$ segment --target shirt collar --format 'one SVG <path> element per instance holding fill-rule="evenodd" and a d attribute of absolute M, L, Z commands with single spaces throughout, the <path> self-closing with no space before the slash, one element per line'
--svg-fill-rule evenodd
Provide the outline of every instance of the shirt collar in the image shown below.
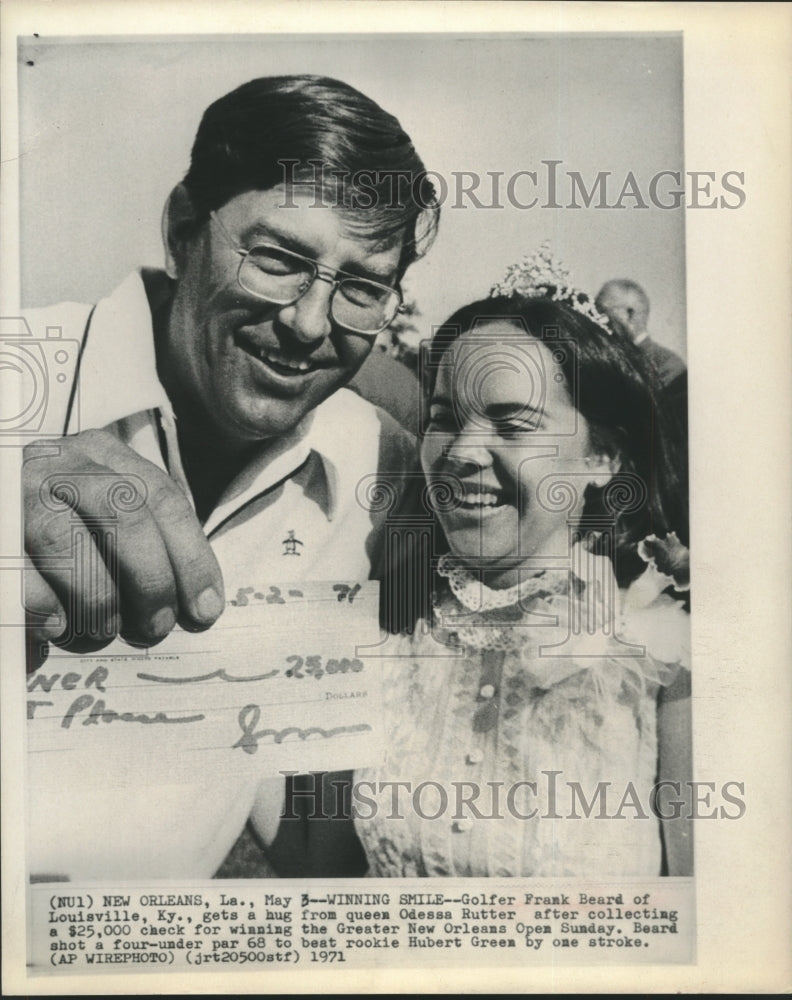
<path fill-rule="evenodd" d="M 88 321 L 78 378 L 79 429 L 100 428 L 142 411 L 161 407 L 170 413 L 170 403 L 157 375 L 151 308 L 141 271 L 128 276 L 108 297 L 98 302 Z M 152 286 L 160 296 L 167 294 L 167 279 L 164 272 L 153 272 L 155 278 Z"/>
<path fill-rule="evenodd" d="M 340 431 L 340 426 L 344 426 L 344 397 L 348 394 L 342 389 L 317 406 L 291 431 L 263 444 L 245 467 L 228 486 L 204 525 L 207 534 L 212 532 L 237 510 L 261 493 L 287 478 L 302 466 L 312 451 L 320 457 L 327 493 L 313 497 L 325 511 L 328 521 L 332 521 L 337 511 L 341 493 L 340 471 L 344 462 L 342 440 L 349 440 Z M 347 433 L 352 421 L 345 421 Z"/>
<path fill-rule="evenodd" d="M 157 374 L 152 312 L 165 303 L 171 293 L 170 281 L 164 271 L 146 268 L 133 272 L 106 298 L 98 301 L 89 321 L 78 378 L 79 429 L 101 428 L 143 411 L 159 410 L 172 419 L 173 409 Z M 312 450 L 317 452 L 322 460 L 327 482 L 327 518 L 332 519 L 339 501 L 339 462 L 343 462 L 343 454 L 339 454 L 337 424 L 339 404 L 343 415 L 343 404 L 336 394 L 315 408 L 293 431 L 263 446 L 231 484 L 207 523 L 206 529 L 210 530 L 251 497 L 285 478 L 302 465 Z"/>

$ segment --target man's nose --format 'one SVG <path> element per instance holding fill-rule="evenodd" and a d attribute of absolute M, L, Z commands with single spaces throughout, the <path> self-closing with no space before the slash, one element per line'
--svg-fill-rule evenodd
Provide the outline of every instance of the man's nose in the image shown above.
<path fill-rule="evenodd" d="M 306 344 L 323 340 L 330 334 L 332 327 L 330 316 L 331 300 L 334 289 L 332 283 L 318 276 L 304 295 L 294 303 L 281 309 L 279 315 L 281 322 L 287 326 L 297 340 Z"/>

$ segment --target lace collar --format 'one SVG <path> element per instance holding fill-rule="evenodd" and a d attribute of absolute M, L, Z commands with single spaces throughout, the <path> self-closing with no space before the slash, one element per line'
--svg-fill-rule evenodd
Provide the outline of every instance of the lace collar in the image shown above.
<path fill-rule="evenodd" d="M 642 574 L 625 592 L 619 591 L 609 558 L 589 552 L 579 543 L 571 548 L 569 566 L 536 574 L 505 590 L 492 590 L 453 557 L 442 557 L 438 564 L 438 574 L 449 583 L 434 598 L 433 640 L 459 650 L 516 652 L 540 687 L 547 687 L 580 670 L 588 670 L 599 690 L 609 676 L 630 676 L 640 688 L 648 681 L 661 685 L 669 685 L 680 665 L 689 669 L 689 620 L 681 602 L 659 590 L 667 579 L 653 579 L 658 574 Z"/>
<path fill-rule="evenodd" d="M 487 586 L 457 558 L 446 554 L 438 562 L 438 575 L 448 583 L 434 599 L 435 634 L 447 645 L 477 649 L 512 650 L 553 642 L 553 636 L 568 633 L 573 604 L 579 602 L 589 587 L 597 587 L 589 593 L 604 594 L 603 587 L 616 586 L 608 558 L 590 553 L 578 543 L 572 549 L 568 567 L 543 570 L 521 580 L 511 588 L 495 589 Z"/>
<path fill-rule="evenodd" d="M 498 589 L 489 587 L 457 558 L 450 555 L 443 555 L 438 562 L 437 572 L 440 577 L 446 578 L 452 594 L 463 607 L 471 611 L 479 612 L 524 605 L 534 599 L 567 592 L 570 584 L 570 572 L 568 568 L 560 569 L 541 570 L 508 588 Z"/>

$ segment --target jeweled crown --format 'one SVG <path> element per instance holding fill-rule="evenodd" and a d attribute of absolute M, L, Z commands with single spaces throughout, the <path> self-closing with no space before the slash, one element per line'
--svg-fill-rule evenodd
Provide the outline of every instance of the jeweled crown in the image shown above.
<path fill-rule="evenodd" d="M 565 304 L 594 321 L 604 329 L 607 334 L 612 334 L 607 317 L 598 311 L 589 296 L 572 285 L 570 273 L 564 264 L 552 254 L 548 242 L 543 242 L 533 254 L 525 256 L 518 262 L 509 266 L 502 280 L 491 287 L 490 297 L 519 295 L 528 298 L 545 298 Z"/>

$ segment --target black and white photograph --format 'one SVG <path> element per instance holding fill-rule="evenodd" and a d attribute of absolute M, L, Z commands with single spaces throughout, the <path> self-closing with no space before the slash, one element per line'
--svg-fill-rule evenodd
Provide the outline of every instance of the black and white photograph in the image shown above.
<path fill-rule="evenodd" d="M 784 373 L 767 372 L 777 333 L 760 348 L 727 321 L 762 263 L 756 220 L 770 218 L 771 152 L 719 144 L 691 124 L 702 25 L 635 17 L 549 21 L 547 5 L 515 4 L 488 25 L 483 5 L 424 5 L 387 3 L 368 26 L 362 5 L 332 4 L 339 21 L 310 20 L 312 5 L 252 4 L 236 25 L 174 4 L 144 29 L 118 7 L 118 24 L 85 14 L 84 31 L 16 4 L 3 53 L 4 129 L 13 122 L 13 170 L 5 166 L 2 340 L 3 582 L 4 841 L 12 808 L 16 850 L 3 849 L 4 890 L 25 914 L 12 945 L 28 992 L 133 992 L 338 992 L 357 982 L 374 991 L 535 990 L 563 980 L 578 988 L 728 988 L 702 974 L 730 937 L 721 925 L 739 887 L 783 885 L 764 863 L 769 795 L 788 821 L 788 790 L 779 791 L 789 679 L 772 659 L 769 581 L 784 578 L 778 555 L 759 570 L 738 536 L 766 529 L 764 508 L 745 512 L 751 455 L 758 476 L 785 422 L 757 441 L 746 422 L 790 410 L 788 396 L 736 400 L 724 394 L 755 370 L 782 391 Z M 734 960 L 732 986 L 765 990 L 787 975 L 780 938 L 764 933 L 765 978 Z M 742 240 L 758 257 L 727 278 L 719 250 Z M 777 225 L 775 274 L 788 271 L 789 223 Z M 754 924 L 738 929 L 757 947 L 759 904 Z"/>

